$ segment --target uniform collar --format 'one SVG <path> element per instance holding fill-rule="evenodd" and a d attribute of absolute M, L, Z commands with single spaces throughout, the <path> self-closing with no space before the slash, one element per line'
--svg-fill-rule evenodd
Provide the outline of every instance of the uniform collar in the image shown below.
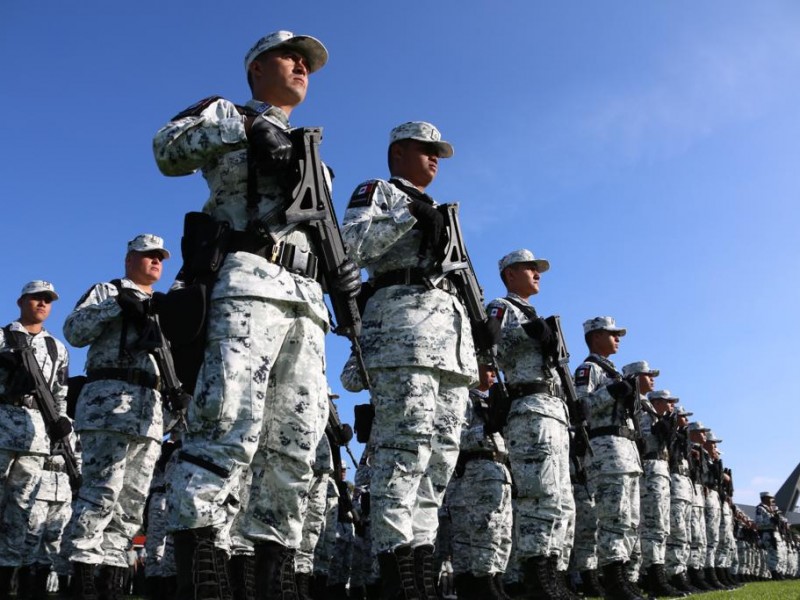
<path fill-rule="evenodd" d="M 13 321 L 9 326 L 10 330 L 13 331 L 21 332 L 31 337 L 34 337 L 41 334 L 47 334 L 46 329 L 43 327 L 41 331 L 37 334 L 33 334 L 28 331 L 19 321 Z"/>
<path fill-rule="evenodd" d="M 252 109 L 261 114 L 275 118 L 287 127 L 289 126 L 289 122 L 288 118 L 283 110 L 279 108 L 258 100 L 252 99 L 245 103 L 247 107 Z"/>

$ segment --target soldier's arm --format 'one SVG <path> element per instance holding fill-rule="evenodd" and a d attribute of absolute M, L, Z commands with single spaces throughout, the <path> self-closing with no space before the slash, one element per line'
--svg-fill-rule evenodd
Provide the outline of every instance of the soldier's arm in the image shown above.
<path fill-rule="evenodd" d="M 84 347 L 93 342 L 103 331 L 107 323 L 119 317 L 122 312 L 120 307 L 115 298 L 117 294 L 116 290 L 112 284 L 101 283 L 94 286 L 81 299 L 65 321 L 63 330 L 66 340 L 75 347 Z"/>
<path fill-rule="evenodd" d="M 401 238 L 415 226 L 416 220 L 409 211 L 409 197 L 383 180 L 372 180 L 359 185 L 352 195 L 343 220 L 342 235 L 354 260 L 361 266 L 374 262 L 387 251 Z"/>
<path fill-rule="evenodd" d="M 610 405 L 615 403 L 614 397 L 608 392 L 607 385 L 602 369 L 598 366 L 594 364 L 585 362 L 576 369 L 575 376 L 575 386 L 578 398 L 582 404 L 586 415 L 591 415 L 593 411 L 601 410 Z"/>
<path fill-rule="evenodd" d="M 162 173 L 169 176 L 178 176 L 191 174 L 217 157 L 228 152 L 242 148 L 247 145 L 244 120 L 233 103 L 221 98 L 213 97 L 202 101 L 180 113 L 156 133 L 153 142 L 153 150 L 157 164 Z"/>
<path fill-rule="evenodd" d="M 56 340 L 58 351 L 58 356 L 56 368 L 56 375 L 51 385 L 53 396 L 58 404 L 57 409 L 60 416 L 66 416 L 66 400 L 68 388 L 67 383 L 69 376 L 69 357 L 67 349 L 60 341 Z"/>

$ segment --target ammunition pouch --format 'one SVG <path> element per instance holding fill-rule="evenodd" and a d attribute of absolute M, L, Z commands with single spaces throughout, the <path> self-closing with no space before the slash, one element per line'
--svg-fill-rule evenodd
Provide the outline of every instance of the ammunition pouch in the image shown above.
<path fill-rule="evenodd" d="M 362 404 L 354 406 L 354 427 L 357 441 L 364 444 L 368 442 L 371 432 L 375 414 L 374 406 L 370 404 Z"/>
<path fill-rule="evenodd" d="M 485 427 L 485 433 L 490 434 L 502 431 L 506 424 L 510 410 L 511 400 L 507 395 L 503 394 L 499 385 L 493 385 L 489 391 L 489 399 L 488 418 Z"/>
<path fill-rule="evenodd" d="M 201 283 L 193 283 L 184 287 L 169 291 L 159 303 L 159 319 L 164 336 L 169 340 L 173 348 L 180 347 L 195 341 L 202 335 L 205 329 L 208 307 L 207 303 L 208 297 L 207 285 Z"/>
<path fill-rule="evenodd" d="M 181 248 L 183 260 L 183 272 L 186 281 L 191 282 L 199 278 L 205 278 L 216 273 L 219 269 L 228 251 L 228 244 L 231 232 L 230 226 L 227 222 L 215 220 L 210 214 L 199 212 L 190 212 L 185 215 L 184 222 L 184 231 L 181 243 Z"/>

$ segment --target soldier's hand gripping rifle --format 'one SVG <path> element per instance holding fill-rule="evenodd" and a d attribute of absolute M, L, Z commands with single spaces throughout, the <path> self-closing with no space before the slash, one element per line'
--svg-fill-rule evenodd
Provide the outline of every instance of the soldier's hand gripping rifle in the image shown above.
<path fill-rule="evenodd" d="M 370 389 L 369 380 L 358 339 L 361 331 L 361 318 L 356 299 L 359 290 L 342 291 L 337 287 L 338 278 L 351 263 L 340 232 L 329 189 L 324 165 L 320 159 L 319 148 L 322 138 L 322 128 L 299 128 L 290 132 L 296 158 L 296 169 L 293 175 L 295 184 L 291 190 L 292 201 L 285 211 L 286 223 L 307 223 L 319 252 L 320 267 L 336 321 L 334 332 L 348 338 L 366 389 Z"/>
<path fill-rule="evenodd" d="M 497 346 L 494 342 L 484 303 L 483 291 L 479 284 L 464 241 L 458 214 L 459 207 L 458 203 L 450 203 L 438 207 L 444 218 L 445 242 L 443 246 L 442 257 L 438 265 L 440 278 L 447 278 L 453 283 L 470 319 L 476 353 L 486 357 L 489 365 L 496 373 L 496 383 L 492 388 L 490 410 L 491 430 L 500 431 L 505 424 L 510 406 L 510 402 L 507 388 L 497 362 Z"/>
<path fill-rule="evenodd" d="M 33 384 L 32 395 L 41 414 L 49 437 L 51 441 L 51 455 L 62 455 L 72 489 L 77 490 L 81 484 L 81 477 L 73 450 L 70 444 L 69 435 L 72 430 L 72 426 L 68 418 L 59 415 L 56 407 L 57 403 L 37 361 L 32 346 L 27 346 L 13 350 L 19 354 L 22 368 L 31 376 Z"/>

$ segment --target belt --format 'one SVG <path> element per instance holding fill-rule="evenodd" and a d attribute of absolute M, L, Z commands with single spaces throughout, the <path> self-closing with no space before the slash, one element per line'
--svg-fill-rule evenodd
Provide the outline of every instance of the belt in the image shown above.
<path fill-rule="evenodd" d="M 44 467 L 43 465 L 43 470 L 53 472 L 65 472 L 65 466 L 62 464 L 49 462 L 45 462 Z"/>
<path fill-rule="evenodd" d="M 372 286 L 375 290 L 385 287 L 400 285 L 423 285 L 427 287 L 431 287 L 431 282 L 429 275 L 425 270 L 416 268 L 409 268 L 390 271 L 374 277 L 371 282 Z M 434 287 L 457 296 L 457 290 L 454 284 L 448 278 L 442 278 Z"/>
<path fill-rule="evenodd" d="M 564 397 L 560 384 L 554 381 L 536 381 L 516 384 L 509 384 L 507 387 L 509 394 L 509 399 L 512 400 L 525 396 L 541 393 L 548 394 L 560 398 Z"/>
<path fill-rule="evenodd" d="M 630 428 L 626 426 L 607 426 L 605 427 L 598 427 L 590 430 L 588 436 L 591 439 L 603 436 L 611 436 L 622 437 L 633 441 L 636 439 L 635 432 Z"/>
<path fill-rule="evenodd" d="M 140 369 L 112 368 L 100 368 L 87 371 L 87 383 L 105 380 L 116 380 L 125 382 L 156 390 L 160 388 L 160 378 L 156 375 Z"/>
<path fill-rule="evenodd" d="M 647 453 L 643 456 L 643 460 L 660 460 L 664 461 L 668 460 L 668 453 L 664 452 L 655 451 Z"/>
<path fill-rule="evenodd" d="M 32 397 L 26 396 L 10 396 L 2 395 L 0 398 L 0 403 L 17 407 L 23 407 L 31 409 L 38 409 L 38 406 Z"/>
<path fill-rule="evenodd" d="M 317 280 L 319 275 L 317 256 L 309 251 L 301 250 L 297 245 L 281 242 L 274 244 L 269 240 L 260 236 L 245 231 L 232 231 L 228 247 L 228 252 L 245 252 L 259 256 L 274 264 L 278 265 L 293 273 Z"/>
<path fill-rule="evenodd" d="M 459 454 L 459 461 L 466 463 L 475 460 L 490 460 L 504 465 L 506 461 L 506 455 L 498 451 L 484 450 L 477 450 L 475 451 L 461 451 Z"/>
<path fill-rule="evenodd" d="M 690 476 L 689 469 L 683 465 L 679 465 L 679 466 L 671 468 L 670 471 L 671 473 L 680 475 L 686 477 Z"/>

